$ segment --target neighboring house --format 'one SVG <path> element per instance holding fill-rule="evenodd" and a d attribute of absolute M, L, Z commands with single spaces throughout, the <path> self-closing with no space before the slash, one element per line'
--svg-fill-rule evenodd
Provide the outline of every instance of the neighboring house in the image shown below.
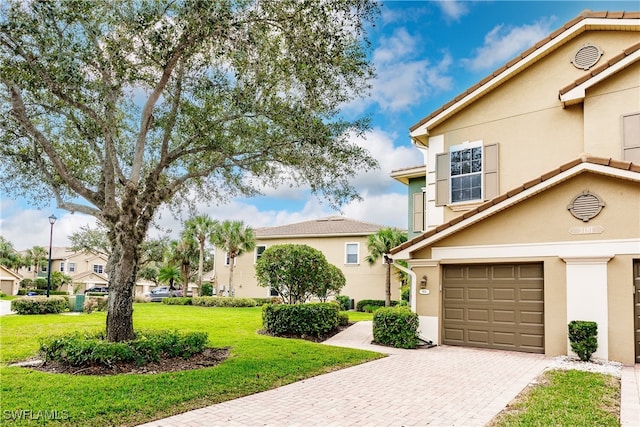
<path fill-rule="evenodd" d="M 6 267 L 0 264 L 0 291 L 7 295 L 17 295 L 19 284 L 22 279 L 20 275 Z"/>
<path fill-rule="evenodd" d="M 108 286 L 108 277 L 106 273 L 107 256 L 103 254 L 99 254 L 81 251 L 77 252 L 65 247 L 52 247 L 51 264 L 52 272 L 58 271 L 72 278 L 72 284 L 63 286 L 60 290 L 73 292 L 75 287 L 81 293 L 87 289 L 96 286 Z M 37 273 L 37 277 L 47 278 L 48 258 Z M 20 270 L 22 277 L 33 277 L 32 266 Z"/>
<path fill-rule="evenodd" d="M 627 364 L 640 363 L 640 12 L 585 12 L 410 128 L 413 143 L 422 150 L 427 165 L 393 172 L 391 176 L 409 186 L 409 241 L 391 251 L 394 259 L 406 259 L 415 275 L 412 281 L 412 308 L 420 315 L 422 335 L 440 344 L 469 346 L 542 353 L 552 356 L 570 353 L 566 325 L 573 320 L 589 320 L 598 322 L 598 349 L 594 356 Z"/>
<path fill-rule="evenodd" d="M 368 255 L 367 242 L 368 236 L 374 234 L 385 226 L 383 226 L 336 216 L 287 225 L 255 229 L 256 247 L 253 252 L 244 254 L 236 258 L 233 280 L 236 297 L 268 297 L 272 294 L 268 288 L 258 287 L 255 275 L 255 264 L 264 250 L 271 246 L 281 244 L 305 244 L 321 251 L 330 263 L 340 268 L 345 276 L 346 284 L 341 293 L 357 301 L 364 299 L 385 299 L 385 267 L 380 259 L 375 265 L 369 265 L 364 259 Z M 222 294 L 227 289 L 229 278 L 229 260 L 223 250 L 217 249 L 220 256 L 215 257 L 215 270 L 218 293 Z M 392 281 L 392 299 L 398 300 L 400 296 L 400 285 L 393 270 Z"/>

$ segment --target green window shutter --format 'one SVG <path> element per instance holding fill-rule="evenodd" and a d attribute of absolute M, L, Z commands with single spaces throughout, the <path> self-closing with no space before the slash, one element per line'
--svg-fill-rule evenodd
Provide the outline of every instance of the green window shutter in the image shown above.
<path fill-rule="evenodd" d="M 499 168 L 498 159 L 498 143 L 484 146 L 483 161 L 484 187 L 484 200 L 489 200 L 499 195 L 499 191 L 498 172 Z"/>
<path fill-rule="evenodd" d="M 424 229 L 424 192 L 413 193 L 413 232 L 422 232 Z"/>
<path fill-rule="evenodd" d="M 449 203 L 450 195 L 450 186 L 449 182 L 450 170 L 450 157 L 448 152 L 447 152 L 436 155 L 436 200 L 435 202 L 436 206 L 443 206 Z"/>

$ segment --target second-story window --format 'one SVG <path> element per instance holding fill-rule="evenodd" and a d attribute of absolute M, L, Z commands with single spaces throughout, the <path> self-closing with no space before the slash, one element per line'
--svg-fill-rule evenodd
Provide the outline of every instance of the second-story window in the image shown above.
<path fill-rule="evenodd" d="M 68 272 L 70 273 L 74 273 L 76 270 L 76 263 L 74 262 L 69 262 L 68 267 Z"/>
<path fill-rule="evenodd" d="M 345 243 L 345 264 L 359 264 L 359 243 Z"/>
<path fill-rule="evenodd" d="M 482 146 L 476 144 L 470 145 L 465 144 L 451 148 L 450 155 L 451 203 L 464 202 L 482 199 Z"/>
<path fill-rule="evenodd" d="M 102 274 L 103 272 L 103 265 L 99 264 L 94 264 L 93 266 L 93 270 L 95 273 Z"/>
<path fill-rule="evenodd" d="M 65 271 L 65 264 L 66 263 L 62 262 L 60 264 L 60 270 L 58 271 L 63 272 Z"/>
<path fill-rule="evenodd" d="M 255 262 L 256 262 L 261 258 L 262 254 L 266 249 L 266 246 L 264 245 L 257 245 L 255 251 Z"/>

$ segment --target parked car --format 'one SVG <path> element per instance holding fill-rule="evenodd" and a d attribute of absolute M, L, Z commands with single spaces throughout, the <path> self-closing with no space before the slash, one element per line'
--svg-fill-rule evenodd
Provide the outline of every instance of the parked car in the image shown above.
<path fill-rule="evenodd" d="M 90 288 L 85 291 L 85 294 L 90 293 L 108 293 L 109 288 L 107 287 L 99 286 L 95 286 Z"/>
<path fill-rule="evenodd" d="M 168 286 L 164 286 L 153 289 L 148 295 L 150 302 L 161 302 L 163 298 L 172 297 L 179 297 L 183 295 L 182 290 L 173 290 L 172 292 Z"/>

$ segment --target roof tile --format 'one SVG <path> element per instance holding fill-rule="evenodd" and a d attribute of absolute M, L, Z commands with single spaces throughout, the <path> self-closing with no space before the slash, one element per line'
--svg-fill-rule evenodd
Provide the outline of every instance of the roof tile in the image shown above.
<path fill-rule="evenodd" d="M 354 220 L 339 216 L 333 216 L 315 220 L 273 227 L 258 228 L 254 230 L 257 238 L 265 238 L 279 236 L 327 235 L 360 235 L 373 234 L 386 226 Z"/>

